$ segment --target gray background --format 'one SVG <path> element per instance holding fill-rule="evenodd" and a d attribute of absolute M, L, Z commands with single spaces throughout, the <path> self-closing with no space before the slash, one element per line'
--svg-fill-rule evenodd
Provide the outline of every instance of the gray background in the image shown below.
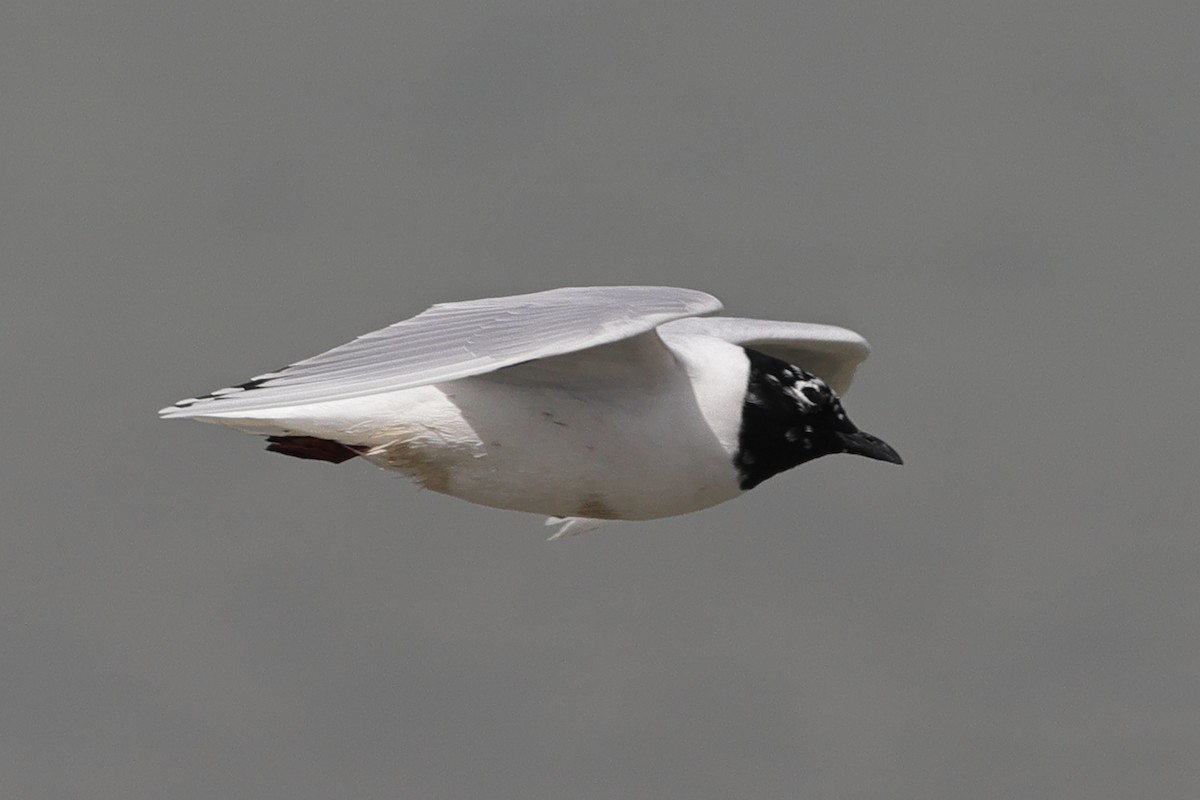
<path fill-rule="evenodd" d="M 1200 14 L 1193 3 L 1033 2 L 428 2 L 396 3 L 8 2 L 0 13 L 0 232 L 4 447 L 0 543 L 0 795 L 10 798 L 1193 798 L 1200 794 L 1200 544 L 1197 540 L 1197 299 L 1200 295 Z M 157 421 L 157 407 L 312 354 L 441 301 L 593 283 L 656 283 L 711 290 L 734 314 L 839 323 L 862 331 L 876 346 L 846 404 L 857 422 L 896 445 L 907 467 L 832 457 L 772 480 L 743 499 L 688 517 L 608 528 L 550 545 L 539 517 L 480 508 L 427 492 L 360 462 L 336 467 L 266 455 L 257 440 L 210 427 Z"/>

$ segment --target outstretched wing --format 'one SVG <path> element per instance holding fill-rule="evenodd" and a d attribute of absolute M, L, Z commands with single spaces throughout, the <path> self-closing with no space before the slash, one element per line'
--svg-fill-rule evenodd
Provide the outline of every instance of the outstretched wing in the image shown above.
<path fill-rule="evenodd" d="M 162 417 L 236 416 L 246 412 L 366 396 L 474 376 L 533 360 L 569 353 L 634 337 L 669 321 L 721 310 L 719 300 L 699 291 L 666 287 L 573 287 L 522 295 L 434 305 L 425 312 L 283 369 L 201 397 L 183 400 L 159 412 Z"/>
<path fill-rule="evenodd" d="M 848 390 L 857 367 L 869 355 L 869 345 L 861 335 L 844 328 L 820 324 L 721 317 L 680 319 L 665 324 L 658 330 L 665 340 L 673 335 L 703 335 L 716 337 L 734 344 L 755 349 L 796 366 L 820 377 L 840 396 Z"/>

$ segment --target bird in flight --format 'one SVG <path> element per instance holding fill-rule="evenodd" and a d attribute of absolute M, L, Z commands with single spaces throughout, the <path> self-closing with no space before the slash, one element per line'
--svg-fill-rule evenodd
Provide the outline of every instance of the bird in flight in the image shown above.
<path fill-rule="evenodd" d="M 536 293 L 434 305 L 420 314 L 274 372 L 160 409 L 162 418 L 189 418 L 267 437 L 269 451 L 338 464 L 357 457 L 409 476 L 422 487 L 483 505 L 549 515 L 546 525 L 558 525 L 552 539 L 593 529 L 605 521 L 656 519 L 701 510 L 737 497 L 776 474 L 825 455 L 848 453 L 897 464 L 903 463 L 894 448 L 851 423 L 839 400 L 870 348 L 858 333 L 830 325 L 708 316 L 722 310 L 721 302 L 707 293 L 669 286 L 564 287 Z"/>

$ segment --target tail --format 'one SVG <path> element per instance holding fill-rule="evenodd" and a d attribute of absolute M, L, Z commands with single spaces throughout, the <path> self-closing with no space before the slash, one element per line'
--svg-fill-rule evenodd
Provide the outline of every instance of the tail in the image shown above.
<path fill-rule="evenodd" d="M 312 434 L 325 432 L 311 429 L 310 420 L 287 418 L 238 418 L 181 413 L 169 413 L 174 409 L 165 409 L 159 414 L 166 418 L 190 418 L 198 421 L 222 425 L 248 434 L 266 437 L 268 451 L 304 459 L 326 461 L 337 465 L 367 452 L 371 449 L 368 445 L 348 444 L 318 435 Z"/>

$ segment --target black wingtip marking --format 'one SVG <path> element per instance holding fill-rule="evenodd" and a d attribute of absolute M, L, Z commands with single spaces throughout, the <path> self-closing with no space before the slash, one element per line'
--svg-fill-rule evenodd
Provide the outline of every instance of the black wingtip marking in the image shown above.
<path fill-rule="evenodd" d="M 268 382 L 269 378 L 257 378 L 240 384 L 233 387 L 245 390 L 249 390 L 257 388 Z"/>
<path fill-rule="evenodd" d="M 199 402 L 220 400 L 229 397 L 239 396 L 243 392 L 259 388 L 278 376 L 283 370 L 278 371 L 226 388 L 176 402 L 174 407 L 187 408 Z"/>

